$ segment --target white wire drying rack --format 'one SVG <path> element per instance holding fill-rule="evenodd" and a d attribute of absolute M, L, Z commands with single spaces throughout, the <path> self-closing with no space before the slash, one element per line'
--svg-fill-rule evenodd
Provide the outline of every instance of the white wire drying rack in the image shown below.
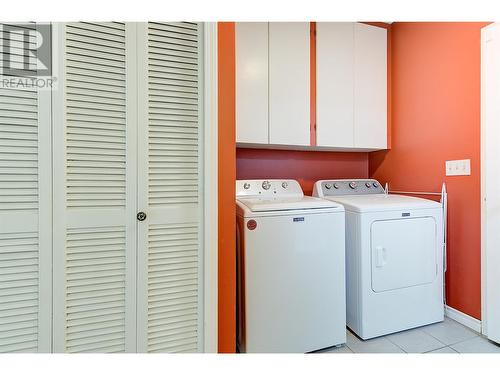
<path fill-rule="evenodd" d="M 440 202 L 442 207 L 443 227 L 443 295 L 444 303 L 446 304 L 445 284 L 445 280 L 444 275 L 447 270 L 447 208 L 448 194 L 446 189 L 446 185 L 443 181 L 441 192 L 430 192 L 408 191 L 389 190 L 389 185 L 390 184 L 386 183 L 385 188 L 385 193 L 388 194 L 416 195 L 429 196 L 440 196 Z"/>

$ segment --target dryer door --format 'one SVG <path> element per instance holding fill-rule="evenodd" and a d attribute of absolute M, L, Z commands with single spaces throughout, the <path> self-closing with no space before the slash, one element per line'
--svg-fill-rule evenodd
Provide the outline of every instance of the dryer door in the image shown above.
<path fill-rule="evenodd" d="M 371 225 L 371 254 L 372 286 L 373 292 L 381 292 L 425 284 L 433 282 L 437 274 L 437 243 L 436 234 L 437 230 L 435 218 L 430 217 L 415 218 L 375 221 Z"/>

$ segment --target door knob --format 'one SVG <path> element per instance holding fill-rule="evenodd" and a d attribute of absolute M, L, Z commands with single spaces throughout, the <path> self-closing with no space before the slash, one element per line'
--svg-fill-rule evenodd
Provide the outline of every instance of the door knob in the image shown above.
<path fill-rule="evenodd" d="M 140 221 L 144 221 L 145 220 L 147 216 L 145 212 L 139 212 L 137 215 L 137 219 Z"/>

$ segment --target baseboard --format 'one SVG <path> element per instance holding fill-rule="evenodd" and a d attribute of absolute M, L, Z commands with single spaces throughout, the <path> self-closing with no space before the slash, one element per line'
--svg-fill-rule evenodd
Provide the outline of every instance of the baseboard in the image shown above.
<path fill-rule="evenodd" d="M 481 321 L 451 307 L 446 305 L 445 308 L 445 316 L 479 333 L 481 333 Z"/>

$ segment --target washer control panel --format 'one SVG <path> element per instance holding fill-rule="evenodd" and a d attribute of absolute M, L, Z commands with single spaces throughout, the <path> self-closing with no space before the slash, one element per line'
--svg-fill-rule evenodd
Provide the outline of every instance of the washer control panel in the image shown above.
<path fill-rule="evenodd" d="M 373 194 L 384 194 L 384 189 L 378 181 L 373 179 L 355 179 L 353 180 L 328 180 L 318 181 L 315 186 L 315 190 L 318 190 L 318 196 L 322 196 L 326 197 L 329 196 L 350 195 Z"/>
<path fill-rule="evenodd" d="M 299 184 L 296 180 L 275 180 L 271 179 L 269 180 L 240 180 L 236 181 L 236 196 L 239 197 L 292 197 L 303 197 L 303 192 Z"/>

